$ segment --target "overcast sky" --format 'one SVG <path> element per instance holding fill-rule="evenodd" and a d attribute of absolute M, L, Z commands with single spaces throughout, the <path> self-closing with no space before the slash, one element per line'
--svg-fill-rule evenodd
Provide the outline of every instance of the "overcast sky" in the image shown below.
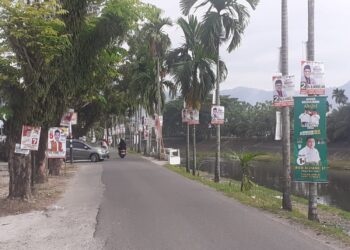
<path fill-rule="evenodd" d="M 269 90 L 272 90 L 272 82 L 271 78 L 273 73 L 277 72 L 278 66 L 279 49 L 281 42 L 281 33 L 280 29 L 281 17 L 281 0 L 260 0 L 260 3 L 255 11 L 251 11 L 251 17 L 249 25 L 246 30 L 240 47 L 228 54 L 223 46 L 221 53 L 229 71 L 228 79 L 221 85 L 221 89 L 229 89 L 241 86 L 251 87 Z M 325 63 L 325 75 L 327 86 L 341 86 L 350 80 L 350 40 L 349 23 L 350 0 L 315 0 L 315 60 Z M 305 43 L 307 39 L 307 0 L 288 0 L 289 14 L 289 73 L 295 75 L 299 80 L 300 70 L 300 61 L 305 58 Z M 143 2 L 152 3 L 164 11 L 163 16 L 169 17 L 175 22 L 181 15 L 179 4 L 179 0 L 143 0 Z M 166 29 L 169 34 L 172 41 L 172 47 L 176 47 L 183 42 L 181 29 L 176 26 Z M 197 13 L 200 19 L 201 14 Z"/>

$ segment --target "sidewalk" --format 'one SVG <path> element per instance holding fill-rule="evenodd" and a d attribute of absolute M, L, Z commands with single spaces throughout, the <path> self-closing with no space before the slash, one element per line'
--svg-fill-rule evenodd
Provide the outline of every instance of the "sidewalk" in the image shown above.
<path fill-rule="evenodd" d="M 27 249 L 40 249 L 44 250 L 51 249 L 102 249 L 101 243 L 97 242 L 93 237 L 95 230 L 96 218 L 101 200 L 103 195 L 104 187 L 101 181 L 102 166 L 98 164 L 81 164 L 78 171 L 70 181 L 63 197 L 57 203 L 46 210 L 11 216 L 4 217 L 0 217 L 0 249 Z"/>

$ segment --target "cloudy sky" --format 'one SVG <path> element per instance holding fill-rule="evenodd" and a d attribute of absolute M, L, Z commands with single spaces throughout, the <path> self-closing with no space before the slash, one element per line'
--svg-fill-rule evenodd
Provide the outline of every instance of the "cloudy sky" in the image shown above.
<path fill-rule="evenodd" d="M 227 80 L 222 85 L 221 89 L 229 89 L 241 86 L 251 87 L 269 90 L 272 90 L 271 76 L 278 70 L 278 60 L 279 48 L 281 43 L 280 18 L 281 0 L 260 0 L 260 3 L 255 11 L 251 11 L 251 16 L 250 23 L 246 30 L 240 47 L 229 54 L 223 47 L 221 51 L 222 57 L 228 67 L 229 73 Z M 350 81 L 350 34 L 348 25 L 350 25 L 349 18 L 350 4 L 350 0 L 315 0 L 315 57 L 316 61 L 325 62 L 325 75 L 327 86 L 340 86 L 349 81 Z M 307 39 L 307 0 L 288 0 L 289 14 L 289 73 L 296 75 L 298 80 L 300 73 L 300 61 L 305 58 L 305 43 Z M 142 0 L 145 2 L 153 4 L 165 11 L 163 15 L 169 17 L 175 22 L 181 15 L 179 4 L 179 0 Z M 182 43 L 183 39 L 181 29 L 175 26 L 167 29 L 174 47 Z M 201 13 L 196 14 L 201 18 Z"/>

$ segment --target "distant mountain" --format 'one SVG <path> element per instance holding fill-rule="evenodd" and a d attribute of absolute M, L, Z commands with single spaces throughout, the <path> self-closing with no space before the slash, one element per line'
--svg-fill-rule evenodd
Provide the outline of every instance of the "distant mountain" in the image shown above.
<path fill-rule="evenodd" d="M 272 100 L 273 91 L 268 91 L 254 88 L 240 87 L 235 87 L 237 88 L 227 90 L 223 90 L 221 91 L 221 95 L 225 95 L 229 96 L 233 98 L 237 98 L 241 101 L 244 101 L 254 105 L 255 103 L 259 102 L 263 102 L 267 101 Z M 332 93 L 335 88 L 345 89 L 345 95 L 349 97 L 349 101 L 350 99 L 350 81 L 345 84 L 341 86 L 338 87 L 326 88 L 326 94 L 328 98 L 329 103 L 333 106 L 333 108 L 337 106 L 335 102 L 332 98 Z M 296 92 L 296 95 L 298 95 L 298 92 Z"/>
<path fill-rule="evenodd" d="M 243 101 L 247 102 L 251 104 L 255 104 L 257 102 L 264 102 L 268 100 L 272 100 L 272 91 L 268 91 L 259 89 L 243 87 L 235 87 L 237 88 L 226 90 L 222 90 L 220 95 L 224 95 L 229 96 L 233 98 L 237 98 L 241 101 Z"/>

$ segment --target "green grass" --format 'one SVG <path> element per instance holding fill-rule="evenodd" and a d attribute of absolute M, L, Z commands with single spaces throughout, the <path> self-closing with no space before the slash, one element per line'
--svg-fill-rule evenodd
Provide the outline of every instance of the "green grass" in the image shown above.
<path fill-rule="evenodd" d="M 195 176 L 185 171 L 185 168 L 166 165 L 167 168 L 183 176 L 192 180 L 197 181 L 214 189 L 221 192 L 227 196 L 235 199 L 244 204 L 264 210 L 278 215 L 282 217 L 304 225 L 319 233 L 321 233 L 342 241 L 347 244 L 350 244 L 350 237 L 341 229 L 334 225 L 323 225 L 319 223 L 308 220 L 304 213 L 295 209 L 291 212 L 285 211 L 281 208 L 281 192 L 270 189 L 257 185 L 254 186 L 251 190 L 244 192 L 240 192 L 240 182 L 233 180 L 225 180 L 219 183 L 215 183 L 210 179 L 199 176 Z M 330 212 L 338 215 L 344 219 L 350 220 L 350 213 L 336 208 L 322 205 L 319 205 L 319 210 Z M 293 203 L 299 203 L 306 206 L 309 202 L 305 199 L 298 197 L 292 196 Z"/>

